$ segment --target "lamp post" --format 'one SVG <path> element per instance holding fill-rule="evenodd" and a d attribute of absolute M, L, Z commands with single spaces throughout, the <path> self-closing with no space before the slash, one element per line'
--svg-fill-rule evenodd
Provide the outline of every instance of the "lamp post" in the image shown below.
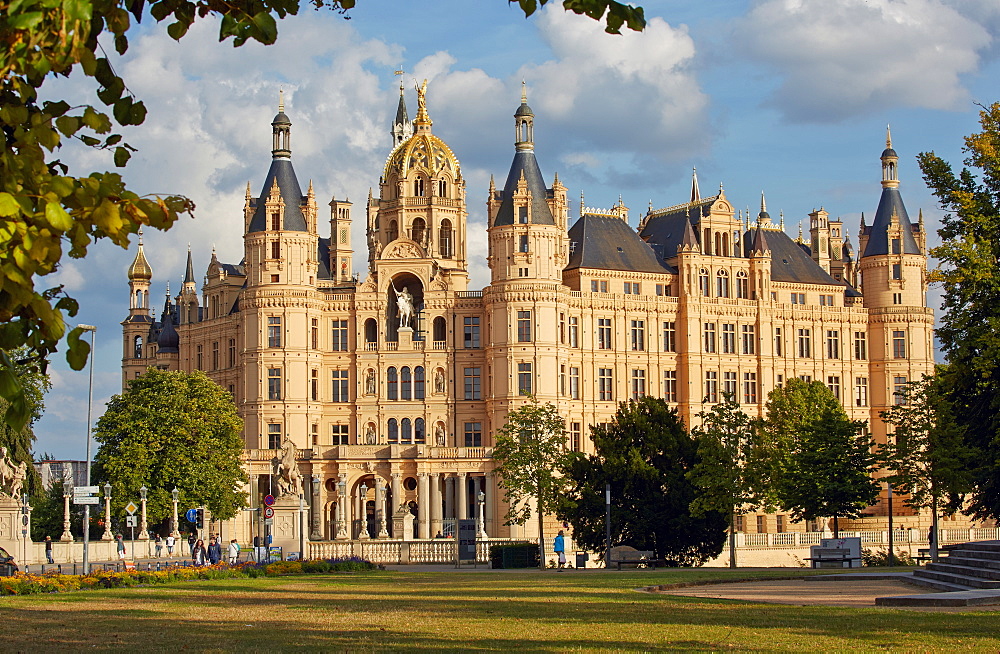
<path fill-rule="evenodd" d="M 336 539 L 347 539 L 348 535 L 346 529 L 346 524 L 345 515 L 348 503 L 346 493 L 346 482 L 342 479 L 337 485 L 338 493 L 337 528 Z"/>
<path fill-rule="evenodd" d="M 147 497 L 148 489 L 143 485 L 140 489 L 141 510 L 140 531 L 140 540 L 149 540 L 147 518 Z"/>
<path fill-rule="evenodd" d="M 488 538 L 485 528 L 484 510 L 485 500 L 485 493 L 481 490 L 477 493 L 478 515 L 478 524 L 477 535 L 480 540 L 483 540 Z"/>
<path fill-rule="evenodd" d="M 70 525 L 70 500 L 71 492 L 69 486 L 64 485 L 64 491 L 63 495 L 64 501 L 64 517 L 63 522 L 64 530 L 60 540 L 64 542 L 72 542 L 73 538 Z"/>
<path fill-rule="evenodd" d="M 105 530 L 102 536 L 102 540 L 109 541 L 114 539 L 111 529 L 111 499 L 110 495 L 111 489 L 111 485 L 109 481 L 104 485 L 105 497 Z"/>
<path fill-rule="evenodd" d="M 894 542 L 893 523 L 893 491 L 891 482 L 887 482 L 888 516 L 888 560 L 890 568 L 895 566 Z"/>
<path fill-rule="evenodd" d="M 321 488 L 321 481 L 319 476 L 315 474 L 312 477 L 312 500 L 311 504 L 312 526 L 310 537 L 311 540 L 322 540 L 323 536 L 321 530 L 322 519 L 320 498 Z"/>
<path fill-rule="evenodd" d="M 366 484 L 362 483 L 359 490 L 360 494 L 360 508 L 359 515 L 360 529 L 359 540 L 366 540 L 370 538 L 370 534 L 368 533 L 367 516 L 367 496 L 368 488 Z"/>
<path fill-rule="evenodd" d="M 90 325 L 77 325 L 81 330 L 91 332 L 91 343 L 87 418 L 86 447 L 86 486 L 91 486 L 91 437 L 93 390 L 93 372 L 96 331 L 96 326 Z M 84 508 L 83 533 L 83 574 L 89 574 L 89 543 L 90 521 L 90 505 L 85 503 Z"/>
<path fill-rule="evenodd" d="M 390 488 L 388 484 L 377 484 L 376 488 L 379 490 L 376 508 L 378 515 L 379 527 L 378 538 L 382 539 L 390 537 L 387 530 L 386 508 L 385 505 L 388 497 Z"/>
<path fill-rule="evenodd" d="M 171 492 L 173 507 L 173 518 L 171 535 L 176 539 L 178 539 L 180 535 L 178 529 L 178 511 L 179 491 L 176 486 Z"/>

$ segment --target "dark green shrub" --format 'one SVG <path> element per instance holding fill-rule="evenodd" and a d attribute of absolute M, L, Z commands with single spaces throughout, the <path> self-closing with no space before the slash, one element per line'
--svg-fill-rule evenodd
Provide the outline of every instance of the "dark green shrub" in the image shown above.
<path fill-rule="evenodd" d="M 495 569 L 512 568 L 526 568 L 537 567 L 539 562 L 539 549 L 537 545 L 529 543 L 509 543 L 511 544 L 494 545 L 490 546 L 490 557 L 491 567 Z"/>

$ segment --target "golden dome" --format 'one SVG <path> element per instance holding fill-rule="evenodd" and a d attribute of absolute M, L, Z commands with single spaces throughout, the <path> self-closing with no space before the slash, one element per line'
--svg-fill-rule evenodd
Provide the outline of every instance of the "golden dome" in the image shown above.
<path fill-rule="evenodd" d="M 144 255 L 142 239 L 140 234 L 139 245 L 137 254 L 133 262 L 128 269 L 128 278 L 130 281 L 135 280 L 151 280 L 152 276 L 152 269 Z"/>
<path fill-rule="evenodd" d="M 417 116 L 414 121 L 415 133 L 391 152 L 386 163 L 383 178 L 387 180 L 393 175 L 398 179 L 406 178 L 412 170 L 418 169 L 431 177 L 436 177 L 443 173 L 449 173 L 454 180 L 460 179 L 460 165 L 455 155 L 446 143 L 431 133 L 432 122 L 427 112 L 425 98 L 427 83 L 425 79 L 423 85 L 417 88 L 418 102 Z"/>

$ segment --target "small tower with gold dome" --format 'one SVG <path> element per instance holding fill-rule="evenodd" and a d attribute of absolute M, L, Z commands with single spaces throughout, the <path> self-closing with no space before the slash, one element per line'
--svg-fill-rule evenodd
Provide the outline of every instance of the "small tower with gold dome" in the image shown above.
<path fill-rule="evenodd" d="M 130 299 L 128 317 L 121 323 L 123 327 L 123 383 L 138 376 L 146 367 L 145 358 L 153 353 L 147 340 L 153 320 L 151 316 L 149 302 L 149 293 L 152 277 L 152 269 L 145 256 L 141 230 L 139 236 L 138 250 L 134 259 L 127 271 Z"/>

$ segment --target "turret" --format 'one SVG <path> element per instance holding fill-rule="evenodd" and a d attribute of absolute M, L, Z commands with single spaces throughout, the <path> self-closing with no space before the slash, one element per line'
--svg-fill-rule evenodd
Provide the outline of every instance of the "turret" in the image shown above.
<path fill-rule="evenodd" d="M 139 236 L 138 249 L 134 260 L 128 269 L 128 280 L 130 292 L 130 316 L 140 315 L 149 316 L 149 290 L 152 277 L 152 270 L 144 254 L 142 233 L 140 229 Z"/>

